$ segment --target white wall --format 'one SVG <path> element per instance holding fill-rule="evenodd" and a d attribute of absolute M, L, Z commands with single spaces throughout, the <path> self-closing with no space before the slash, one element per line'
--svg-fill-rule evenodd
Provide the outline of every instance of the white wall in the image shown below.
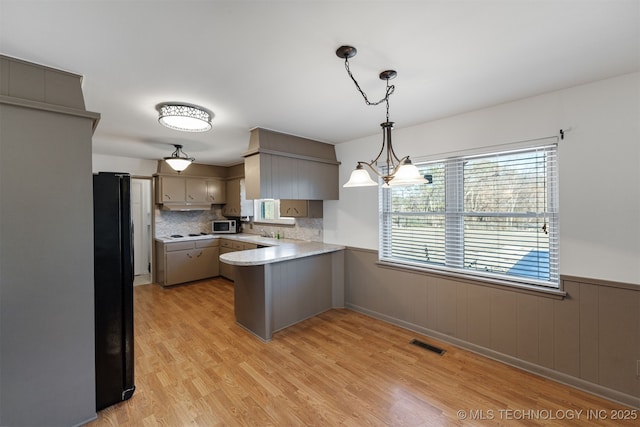
<path fill-rule="evenodd" d="M 560 273 L 567 275 L 640 284 L 640 73 L 634 73 L 496 106 L 394 131 L 394 146 L 399 155 L 411 155 L 413 159 L 456 151 L 472 149 L 555 135 L 562 129 L 569 130 L 559 146 L 560 195 Z M 378 193 L 376 188 L 341 188 L 339 201 L 325 201 L 324 220 L 324 237 L 326 242 L 371 249 L 378 248 Z M 381 142 L 381 135 L 377 135 L 337 145 L 336 150 L 340 162 L 340 182 L 345 183 L 357 160 L 368 160 L 376 154 Z M 372 122 L 372 130 L 378 127 Z"/>
<path fill-rule="evenodd" d="M 128 173 L 133 176 L 148 177 L 152 176 L 157 170 L 157 160 L 150 160 L 116 156 L 97 154 L 93 154 L 92 159 L 92 167 L 93 173 L 102 172 L 119 172 Z"/>

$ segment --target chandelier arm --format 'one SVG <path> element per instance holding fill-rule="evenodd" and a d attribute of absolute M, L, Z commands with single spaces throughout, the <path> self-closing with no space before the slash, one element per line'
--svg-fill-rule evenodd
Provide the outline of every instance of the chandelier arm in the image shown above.
<path fill-rule="evenodd" d="M 348 59 L 345 57 L 345 68 L 349 76 L 352 80 L 360 93 L 363 97 L 367 105 L 371 105 L 373 106 L 378 105 L 384 102 L 388 102 L 389 96 L 393 93 L 395 89 L 395 85 L 387 85 L 387 89 L 385 95 L 385 97 L 376 102 L 371 102 L 368 98 L 364 91 L 363 91 L 350 70 L 349 65 Z M 387 81 L 388 83 L 388 78 Z"/>
<path fill-rule="evenodd" d="M 383 174 L 379 172 L 377 168 L 373 166 L 373 162 L 371 163 L 359 161 L 358 160 L 357 164 L 363 166 L 365 166 L 378 177 L 384 178 L 384 176 Z"/>
<path fill-rule="evenodd" d="M 395 167 L 396 161 L 398 165 L 399 164 L 409 156 L 405 156 L 405 158 L 400 159 L 396 155 L 392 145 L 391 137 L 390 132 L 390 128 L 389 130 L 389 134 L 387 140 L 388 153 L 389 151 L 393 160 L 392 163 Z"/>
<path fill-rule="evenodd" d="M 383 138 L 383 142 L 380 150 L 376 157 L 369 163 L 372 164 L 377 164 L 378 161 L 382 155 L 383 152 L 385 148 L 385 144 L 384 135 Z"/>

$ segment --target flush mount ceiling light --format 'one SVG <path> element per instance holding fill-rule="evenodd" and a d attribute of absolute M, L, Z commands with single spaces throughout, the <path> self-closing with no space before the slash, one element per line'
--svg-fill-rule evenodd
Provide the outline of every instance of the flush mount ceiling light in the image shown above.
<path fill-rule="evenodd" d="M 211 121 L 214 114 L 203 108 L 195 105 L 179 103 L 164 103 L 157 106 L 159 113 L 159 122 L 163 125 L 172 129 L 189 132 L 203 132 L 212 129 Z"/>
<path fill-rule="evenodd" d="M 164 157 L 164 161 L 166 161 L 173 169 L 179 173 L 187 168 L 195 159 L 195 158 L 189 156 L 182 151 L 182 145 L 173 145 L 176 149 L 171 155 L 170 157 Z"/>
<path fill-rule="evenodd" d="M 386 82 L 386 90 L 384 98 L 376 102 L 371 102 L 359 85 L 350 70 L 348 59 L 354 57 L 357 53 L 356 48 L 351 46 L 342 46 L 335 51 L 337 56 L 345 60 L 345 68 L 349 76 L 364 99 L 367 105 L 378 105 L 382 103 L 386 103 L 386 121 L 381 124 L 383 135 L 382 147 L 376 158 L 370 162 L 358 161 L 356 169 L 352 173 L 349 180 L 343 187 L 352 187 L 373 186 L 378 185 L 371 178 L 365 167 L 381 178 L 384 182 L 383 187 L 408 185 L 429 183 L 420 173 L 415 165 L 413 165 L 409 157 L 398 158 L 393 149 L 392 144 L 391 131 L 395 123 L 389 121 L 389 98 L 395 89 L 394 85 L 390 85 L 389 81 L 397 76 L 397 72 L 393 70 L 387 70 L 380 73 L 378 77 Z M 386 158 L 380 170 L 378 166 L 378 161 L 386 151 Z"/>

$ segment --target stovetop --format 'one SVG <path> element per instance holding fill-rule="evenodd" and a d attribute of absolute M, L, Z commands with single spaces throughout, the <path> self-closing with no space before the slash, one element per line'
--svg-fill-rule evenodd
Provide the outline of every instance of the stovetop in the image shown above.
<path fill-rule="evenodd" d="M 203 232 L 199 233 L 179 234 L 174 234 L 167 236 L 160 237 L 160 239 L 165 240 L 187 240 L 191 238 L 203 238 L 212 237 L 213 235 L 212 233 L 208 233 Z"/>

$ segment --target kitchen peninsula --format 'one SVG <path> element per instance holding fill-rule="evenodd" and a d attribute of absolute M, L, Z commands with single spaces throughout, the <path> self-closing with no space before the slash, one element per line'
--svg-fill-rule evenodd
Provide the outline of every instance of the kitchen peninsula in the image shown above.
<path fill-rule="evenodd" d="M 235 296 L 234 300 L 236 322 L 264 341 L 269 341 L 273 333 L 331 308 L 344 307 L 344 246 L 301 240 L 268 238 L 250 234 L 235 234 L 213 235 L 204 233 L 200 235 L 173 237 L 156 237 L 157 275 L 158 283 L 165 286 L 221 275 L 234 280 Z M 234 252 L 222 252 L 228 242 L 233 242 Z M 232 274 L 224 274 L 229 268 L 233 269 Z"/>
<path fill-rule="evenodd" d="M 311 242 L 283 239 L 279 240 L 256 237 L 239 237 L 235 238 L 270 247 L 226 253 L 220 256 L 220 261 L 235 266 L 235 294 L 234 301 L 235 315 L 237 323 L 264 341 L 269 341 L 273 333 L 332 308 L 344 307 L 344 247 L 320 242 Z"/>

